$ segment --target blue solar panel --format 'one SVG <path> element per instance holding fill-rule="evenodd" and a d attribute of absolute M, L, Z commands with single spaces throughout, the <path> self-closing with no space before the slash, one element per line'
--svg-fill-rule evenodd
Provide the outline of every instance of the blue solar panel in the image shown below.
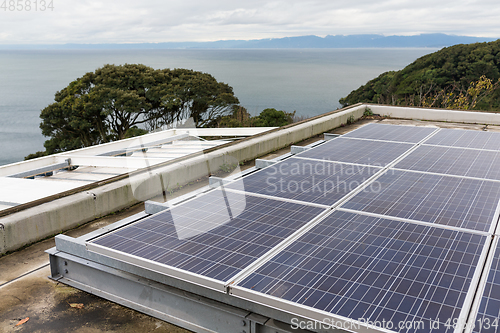
<path fill-rule="evenodd" d="M 400 162 L 394 167 L 396 168 L 429 172 L 472 177 L 500 180 L 500 152 L 454 148 L 435 146 L 428 146 L 424 145 L 419 147 Z"/>
<path fill-rule="evenodd" d="M 321 213 L 323 209 L 304 205 L 250 196 L 245 194 L 225 193 L 219 190 L 215 190 L 172 209 L 120 229 L 90 242 L 93 244 L 165 265 L 222 281 L 226 281 Z"/>
<path fill-rule="evenodd" d="M 341 207 L 362 211 L 439 224 L 489 232 L 500 197 L 500 187 L 498 182 L 484 181 L 480 180 L 393 170 L 388 170 L 386 174 L 378 178 L 371 186 L 371 190 L 360 192 Z"/>
<path fill-rule="evenodd" d="M 300 153 L 299 157 L 311 158 L 325 160 L 343 162 L 364 164 L 374 166 L 385 166 L 413 147 L 412 144 L 389 142 L 374 141 L 350 139 L 339 137 L 307 151 Z"/>
<path fill-rule="evenodd" d="M 238 288 L 264 294 L 276 299 L 294 303 L 300 313 L 301 307 L 324 311 L 341 318 L 364 321 L 393 323 L 392 330 L 400 332 L 444 332 L 447 320 L 457 320 L 465 304 L 466 296 L 471 288 L 471 282 L 486 240 L 487 236 L 371 217 L 340 211 L 336 211 L 241 282 Z M 423 322 L 422 330 L 398 329 L 398 323 L 413 323 Z M 440 329 L 432 330 L 431 323 Z M 262 304 L 266 302 L 263 296 Z"/>
<path fill-rule="evenodd" d="M 425 142 L 427 144 L 446 146 L 462 147 L 467 148 L 481 149 L 500 150 L 500 133 L 468 130 L 452 129 L 441 129 L 438 133 Z"/>
<path fill-rule="evenodd" d="M 488 275 L 486 284 L 480 304 L 477 317 L 473 323 L 474 328 L 473 332 L 481 333 L 496 332 L 500 332 L 500 256 L 500 245 L 497 245 L 495 250 L 491 268 Z"/>
<path fill-rule="evenodd" d="M 344 135 L 344 137 L 389 141 L 412 143 L 418 143 L 436 130 L 436 128 L 426 127 L 406 126 L 371 123 Z"/>
<path fill-rule="evenodd" d="M 337 318 L 394 323 L 423 323 L 418 329 L 386 328 L 399 332 L 449 332 L 447 325 L 469 314 L 470 300 L 477 289 L 480 270 L 483 266 L 479 259 L 498 220 L 497 208 L 500 198 L 500 183 L 476 178 L 500 179 L 499 159 L 500 149 L 500 134 L 468 131 L 442 130 L 399 162 L 394 169 L 390 169 L 297 239 L 289 236 L 326 211 L 318 205 L 331 206 L 339 202 L 378 172 L 434 132 L 436 128 L 377 124 L 370 124 L 345 135 L 247 176 L 224 187 L 180 204 L 170 210 L 121 228 L 87 243 L 89 249 L 107 249 L 98 253 L 128 260 L 133 264 L 154 263 L 154 267 L 143 265 L 147 269 L 163 268 L 158 272 L 182 271 L 189 275 L 170 275 L 210 288 L 214 286 L 272 307 L 283 305 L 282 310 L 305 317 L 303 310 L 317 318 L 325 313 Z M 498 248 L 477 318 L 492 321 L 500 316 L 499 271 L 500 254 Z M 246 277 L 234 287 L 233 282 L 241 276 Z M 494 149 L 499 152 L 464 148 Z M 286 248 L 277 248 L 277 244 L 288 244 Z M 395 216 L 409 221 L 394 221 Z"/>
<path fill-rule="evenodd" d="M 226 186 L 231 189 L 243 189 L 247 192 L 261 194 L 313 203 L 328 205 L 332 205 L 349 193 L 381 169 L 375 167 L 328 162 L 329 161 L 319 161 L 297 158 L 289 158 Z"/>

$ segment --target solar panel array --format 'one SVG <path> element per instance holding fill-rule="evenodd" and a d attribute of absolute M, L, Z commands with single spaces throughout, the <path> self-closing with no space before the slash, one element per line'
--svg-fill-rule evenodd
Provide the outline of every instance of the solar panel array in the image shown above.
<path fill-rule="evenodd" d="M 500 281 L 489 269 L 490 244 L 498 223 L 500 192 L 498 149 L 497 133 L 382 124 L 369 124 L 347 134 L 289 158 L 142 221 L 127 226 L 88 243 L 90 249 L 107 255 L 120 254 L 120 259 L 138 264 L 137 258 L 166 268 L 161 272 L 188 272 L 182 278 L 201 284 L 199 277 L 220 282 L 231 294 L 302 317 L 319 321 L 328 318 L 351 323 L 350 331 L 439 332 L 462 332 L 461 323 L 474 316 L 470 309 L 479 308 L 480 317 L 499 316 L 500 302 L 494 284 Z M 476 291 L 485 289 L 480 308 Z M 498 250 L 491 270 L 498 270 Z M 384 327 L 373 326 L 373 322 L 386 323 Z"/>
<path fill-rule="evenodd" d="M 264 194 L 270 196 L 302 201 L 302 202 L 322 204 L 329 206 L 333 205 L 375 174 L 382 168 L 365 165 L 356 165 L 318 160 L 294 158 L 289 159 L 279 162 L 259 172 L 252 174 L 225 187 L 232 189 L 243 189 L 248 193 Z"/>
<path fill-rule="evenodd" d="M 369 124 L 342 136 L 348 138 L 353 138 L 373 140 L 379 140 L 412 143 L 418 143 L 436 130 L 435 128 L 429 127 L 412 127 L 400 125 L 370 124 Z"/>
<path fill-rule="evenodd" d="M 442 174 L 462 176 L 485 179 L 496 180 L 500 180 L 500 170 L 498 166 L 500 163 L 500 151 L 494 151 L 466 149 L 451 147 L 434 146 L 422 145 L 395 166 L 396 168 Z"/>
<path fill-rule="evenodd" d="M 373 166 L 386 166 L 398 157 L 413 147 L 412 144 L 392 142 L 382 142 L 363 140 L 353 138 L 349 139 L 340 137 L 334 140 L 331 140 L 320 146 L 300 154 L 301 157 L 306 158 L 318 159 L 350 163 L 365 164 Z"/>
<path fill-rule="evenodd" d="M 481 180 L 394 170 L 388 170 L 384 175 L 377 179 L 372 187 L 373 191 L 366 191 L 360 193 L 343 205 L 344 208 L 427 222 L 487 232 L 491 228 L 497 205 L 500 199 L 500 183 Z"/>
<path fill-rule="evenodd" d="M 465 300 L 487 236 L 372 217 L 340 211 L 335 211 L 309 232 L 245 279 L 239 286 L 275 297 L 352 319 L 368 318 L 372 321 L 401 322 L 424 322 L 428 328 L 428 320 L 438 321 L 443 328 L 448 318 L 458 318 Z"/>
<path fill-rule="evenodd" d="M 235 193 L 216 190 L 169 210 L 102 237 L 92 242 L 93 244 L 165 265 L 224 282 L 236 274 L 322 212 L 322 208 Z"/>
<path fill-rule="evenodd" d="M 500 133 L 492 132 L 471 131 L 454 129 L 441 129 L 438 133 L 424 143 L 431 145 L 435 145 L 453 147 L 459 147 L 477 149 L 495 150 L 500 151 Z"/>

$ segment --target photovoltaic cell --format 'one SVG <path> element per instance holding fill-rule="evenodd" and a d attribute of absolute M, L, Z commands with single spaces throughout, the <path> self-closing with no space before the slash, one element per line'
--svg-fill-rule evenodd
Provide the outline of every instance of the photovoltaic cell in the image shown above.
<path fill-rule="evenodd" d="M 458 319 L 487 237 L 457 231 L 336 211 L 241 282 L 238 286 L 307 307 L 355 320 L 383 321 L 393 323 L 395 332 L 444 332 L 447 319 Z M 423 325 L 420 330 L 398 329 L 398 323 L 422 321 Z M 439 321 L 438 329 L 431 328 L 431 321 Z"/>
<path fill-rule="evenodd" d="M 392 322 L 396 332 L 448 332 L 446 324 L 467 313 L 468 300 L 478 285 L 472 285 L 472 278 L 483 265 L 478 262 L 489 237 L 469 230 L 492 231 L 491 226 L 500 197 L 499 182 L 450 176 L 446 175 L 499 179 L 498 157 L 500 153 L 500 134 L 457 130 L 442 130 L 396 165 L 399 170 L 390 169 L 354 197 L 249 275 L 236 286 L 229 285 L 234 294 L 245 291 L 265 304 L 268 299 L 272 307 L 282 301 L 284 312 L 292 309 L 327 312 L 336 318 Z M 169 271 L 176 270 L 216 280 L 215 285 L 226 286 L 231 279 L 325 210 L 305 203 L 334 205 L 381 169 L 377 165 L 385 166 L 435 131 L 435 128 L 377 124 L 369 124 L 350 133 L 245 177 L 240 180 L 179 205 L 167 211 L 124 227 L 90 242 L 89 249 L 100 247 L 116 251 L 128 257 L 150 261 Z M 497 248 L 476 323 L 492 322 L 500 316 L 500 254 Z M 402 323 L 423 323 L 418 329 L 398 329 L 397 324 Z M 391 220 L 391 216 L 436 224 L 431 225 Z M 362 212 L 379 214 L 386 217 L 365 216 Z M 291 199 L 305 202 L 301 204 L 275 198 Z M 209 288 L 215 282 L 201 279 Z M 466 147 L 499 151 L 475 151 Z M 446 228 L 441 225 L 465 228 L 461 230 Z M 494 332 L 490 330 L 478 330 L 474 332 Z"/>
<path fill-rule="evenodd" d="M 358 138 L 378 140 L 414 143 L 418 143 L 436 130 L 436 128 L 428 127 L 405 126 L 399 125 L 392 125 L 371 123 L 369 124 L 357 129 L 344 135 L 344 137 L 353 138 Z"/>
<path fill-rule="evenodd" d="M 500 331 L 500 259 L 500 243 L 495 250 L 491 268 L 487 277 L 487 281 L 476 319 L 474 322 L 474 327 L 473 332 L 481 333 L 498 332 Z"/>
<path fill-rule="evenodd" d="M 396 168 L 446 174 L 500 180 L 500 152 L 480 150 L 476 150 L 424 145 L 419 147 L 407 156 L 394 167 Z"/>
<path fill-rule="evenodd" d="M 365 164 L 373 166 L 385 166 L 413 147 L 412 144 L 389 142 L 373 141 L 350 139 L 340 137 L 330 141 L 301 153 L 297 156 L 302 157 L 342 162 Z"/>
<path fill-rule="evenodd" d="M 375 180 L 370 191 L 362 191 L 343 205 L 344 208 L 427 222 L 488 232 L 490 229 L 494 214 L 500 198 L 500 187 L 497 182 L 486 181 L 395 170 L 388 170 L 387 173 Z"/>
<path fill-rule="evenodd" d="M 458 147 L 479 149 L 500 150 L 500 133 L 468 130 L 452 129 L 441 129 L 440 131 L 424 143 L 427 144 Z"/>
<path fill-rule="evenodd" d="M 244 188 L 245 192 L 263 194 L 271 196 L 327 205 L 332 205 L 380 170 L 380 168 L 360 165 L 353 165 L 323 161 L 318 161 L 295 158 L 290 158 L 285 160 L 246 177 L 234 183 L 227 185 L 226 188 L 235 189 L 240 189 Z"/>
<path fill-rule="evenodd" d="M 225 193 L 217 189 L 172 209 L 120 229 L 95 240 L 91 243 L 161 264 L 222 281 L 226 281 L 293 233 L 322 212 L 323 209 L 304 205 L 250 196 L 245 194 Z"/>

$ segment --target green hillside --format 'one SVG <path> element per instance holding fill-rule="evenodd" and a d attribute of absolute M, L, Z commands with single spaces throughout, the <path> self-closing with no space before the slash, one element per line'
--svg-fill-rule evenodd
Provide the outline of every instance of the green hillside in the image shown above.
<path fill-rule="evenodd" d="M 500 111 L 500 91 L 499 87 L 500 71 L 500 40 L 487 43 L 463 44 L 445 48 L 420 58 L 400 71 L 385 72 L 338 101 L 344 106 L 350 105 L 360 102 L 410 106 L 438 107 L 464 109 L 493 110 Z"/>

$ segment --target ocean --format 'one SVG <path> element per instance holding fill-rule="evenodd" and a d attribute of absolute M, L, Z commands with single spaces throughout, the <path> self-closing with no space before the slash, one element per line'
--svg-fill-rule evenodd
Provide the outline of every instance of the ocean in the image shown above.
<path fill-rule="evenodd" d="M 254 115 L 266 108 L 274 108 L 304 116 L 313 116 L 337 109 L 340 105 L 338 100 L 368 81 L 387 71 L 401 69 L 423 55 L 437 51 L 430 48 L 402 48 L 398 49 L 211 49 L 163 50 L 72 50 L 0 51 L 0 165 L 21 161 L 26 155 L 42 150 L 45 139 L 41 134 L 39 113 L 42 109 L 54 101 L 54 94 L 65 87 L 72 81 L 106 64 L 141 63 L 154 68 L 187 68 L 212 74 L 216 79 L 231 85 L 242 106 Z"/>

